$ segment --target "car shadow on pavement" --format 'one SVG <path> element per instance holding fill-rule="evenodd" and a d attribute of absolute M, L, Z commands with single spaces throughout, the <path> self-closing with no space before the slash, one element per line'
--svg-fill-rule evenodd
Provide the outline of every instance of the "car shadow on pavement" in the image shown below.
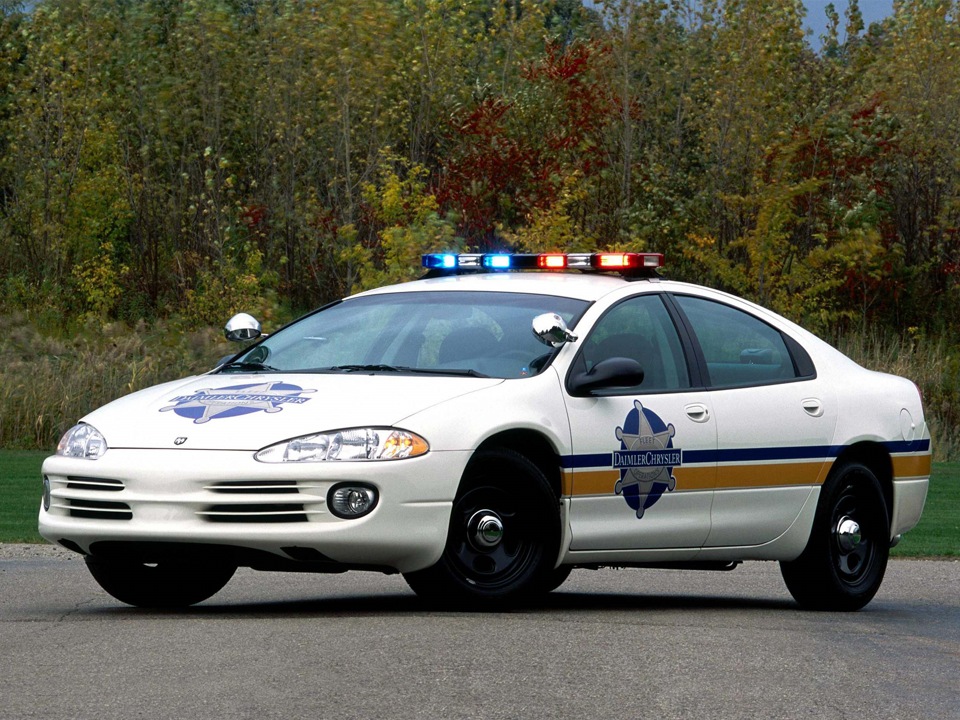
<path fill-rule="evenodd" d="M 646 613 L 661 611 L 665 613 L 681 610 L 701 611 L 758 610 L 799 610 L 798 606 L 790 599 L 763 599 L 740 597 L 667 595 L 663 594 L 574 592 L 557 591 L 535 602 L 508 606 L 480 606 L 463 608 L 441 603 L 425 601 L 411 594 L 379 594 L 372 596 L 343 596 L 284 600 L 218 603 L 215 598 L 205 603 L 186 608 L 172 609 L 133 608 L 124 606 L 90 608 L 86 611 L 101 614 L 174 616 L 178 617 L 259 618 L 278 618 L 296 616 L 334 617 L 392 617 L 429 614 L 438 616 L 487 614 L 506 615 L 535 614 L 539 616 L 576 613 L 618 613 L 642 610 Z"/>

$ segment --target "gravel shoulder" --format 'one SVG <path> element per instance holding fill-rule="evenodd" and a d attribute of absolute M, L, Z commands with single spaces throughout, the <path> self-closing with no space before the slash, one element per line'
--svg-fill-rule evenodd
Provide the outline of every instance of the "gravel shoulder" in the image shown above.
<path fill-rule="evenodd" d="M 0 544 L 0 560 L 18 560 L 40 558 L 45 559 L 75 557 L 76 553 L 55 545 L 49 544 Z"/>

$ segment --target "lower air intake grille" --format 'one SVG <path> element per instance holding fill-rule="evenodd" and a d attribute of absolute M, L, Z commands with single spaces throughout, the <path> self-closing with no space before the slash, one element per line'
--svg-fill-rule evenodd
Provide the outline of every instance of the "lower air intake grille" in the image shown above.
<path fill-rule="evenodd" d="M 285 503 L 271 503 L 267 504 L 228 504 L 212 505 L 197 513 L 208 522 L 233 523 L 277 523 L 308 522 L 308 516 L 303 504 Z"/>
<path fill-rule="evenodd" d="M 108 520 L 131 520 L 133 516 L 131 509 L 127 504 L 119 502 L 99 501 L 75 499 L 70 499 L 67 506 L 70 516 L 81 518 Z"/>
<path fill-rule="evenodd" d="M 217 493 L 232 494 L 298 494 L 298 485 L 296 481 L 269 481 L 236 481 L 219 483 L 205 488 Z"/>
<path fill-rule="evenodd" d="M 116 492 L 124 490 L 124 484 L 120 480 L 101 478 L 71 476 L 67 476 L 67 489 L 74 489 L 96 491 Z"/>

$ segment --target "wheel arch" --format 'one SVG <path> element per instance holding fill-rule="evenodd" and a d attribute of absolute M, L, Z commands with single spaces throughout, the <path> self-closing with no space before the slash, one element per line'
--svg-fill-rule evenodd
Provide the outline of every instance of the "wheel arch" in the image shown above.
<path fill-rule="evenodd" d="M 562 494 L 562 474 L 559 455 L 546 436 L 534 430 L 518 428 L 500 432 L 484 440 L 478 447 L 474 453 L 474 458 L 483 451 L 497 449 L 508 449 L 525 457 L 536 465 L 548 481 L 555 495 L 559 499 Z M 470 469 L 472 461 L 468 463 L 465 473 Z"/>
<path fill-rule="evenodd" d="M 834 467 L 846 462 L 857 462 L 869 468 L 876 477 L 880 485 L 884 496 L 888 516 L 892 521 L 893 505 L 893 466 L 892 459 L 888 451 L 881 443 L 872 441 L 860 441 L 843 449 L 835 461 Z"/>

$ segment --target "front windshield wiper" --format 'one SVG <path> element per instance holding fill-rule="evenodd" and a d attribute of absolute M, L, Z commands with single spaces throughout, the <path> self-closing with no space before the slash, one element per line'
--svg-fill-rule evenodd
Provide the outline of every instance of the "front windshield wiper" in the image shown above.
<path fill-rule="evenodd" d="M 488 378 L 489 376 L 472 369 L 442 368 L 420 368 L 405 366 L 396 366 L 384 364 L 349 364 L 328 367 L 319 369 L 323 371 L 346 372 L 391 372 L 421 374 L 450 375 L 483 378 Z"/>
<path fill-rule="evenodd" d="M 260 371 L 279 371 L 279 369 L 262 363 L 254 362 L 248 362 L 237 361 L 224 364 L 218 369 L 221 371 L 228 371 L 233 370 L 257 372 Z"/>
<path fill-rule="evenodd" d="M 490 378 L 491 376 L 479 372 L 473 369 L 443 368 L 403 368 L 403 371 L 408 372 L 421 374 L 450 375 L 471 377 L 480 378 Z"/>
<path fill-rule="evenodd" d="M 384 364 L 345 364 L 321 368 L 322 371 L 360 372 L 364 371 L 385 372 L 398 372 L 407 370 L 407 368 L 400 367 Z"/>

